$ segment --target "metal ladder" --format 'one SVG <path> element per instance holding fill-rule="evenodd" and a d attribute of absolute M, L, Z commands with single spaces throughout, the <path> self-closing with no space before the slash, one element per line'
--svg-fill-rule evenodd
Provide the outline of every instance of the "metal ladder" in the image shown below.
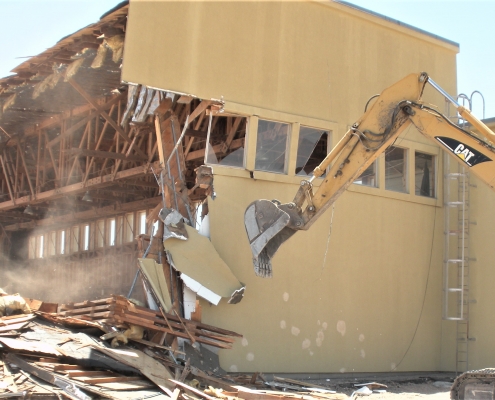
<path fill-rule="evenodd" d="M 470 188 L 475 186 L 470 184 L 469 170 L 459 163 L 452 167 L 450 157 L 444 157 L 444 206 L 445 213 L 444 217 L 445 225 L 444 265 L 443 278 L 443 319 L 456 321 L 456 373 L 467 371 L 469 367 L 469 341 L 474 340 L 469 334 L 469 306 L 471 301 L 469 295 L 469 279 L 470 261 L 476 261 L 469 256 L 469 239 L 470 227 L 473 223 L 470 218 L 469 206 L 470 202 Z M 483 100 L 483 115 L 484 113 L 484 97 L 476 90 L 470 97 L 462 94 L 457 97 L 468 102 L 468 109 L 472 110 L 472 98 L 474 94 L 480 94 Z M 456 120 L 458 124 L 463 125 L 463 121 Z"/>
<path fill-rule="evenodd" d="M 445 157 L 445 179 L 444 184 L 445 206 L 445 226 L 444 269 L 443 274 L 444 280 L 443 319 L 456 321 L 456 372 L 465 372 L 468 368 L 469 315 L 469 229 L 470 225 L 469 204 L 470 185 L 469 180 L 469 172 L 461 165 L 457 163 L 451 170 L 451 157 Z"/>

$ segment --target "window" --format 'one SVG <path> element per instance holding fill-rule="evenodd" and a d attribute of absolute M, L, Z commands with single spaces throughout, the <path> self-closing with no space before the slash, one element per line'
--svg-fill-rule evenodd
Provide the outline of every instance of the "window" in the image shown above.
<path fill-rule="evenodd" d="M 58 237 L 57 241 L 58 249 L 58 254 L 62 254 L 61 255 L 65 254 L 65 245 L 66 241 L 65 230 L 62 230 L 58 231 Z"/>
<path fill-rule="evenodd" d="M 245 137 L 247 129 L 247 118 L 238 116 L 227 117 L 217 116 L 213 118 L 210 136 L 210 142 L 207 146 L 207 150 L 205 160 L 206 163 L 237 167 L 244 167 L 244 157 Z"/>
<path fill-rule="evenodd" d="M 321 130 L 303 126 L 301 126 L 299 136 L 297 156 L 295 174 L 302 176 L 312 176 L 312 173 L 316 166 L 320 164 L 326 156 L 328 152 L 328 132 Z"/>
<path fill-rule="evenodd" d="M 287 150 L 289 130 L 289 125 L 284 123 L 263 120 L 259 119 L 258 123 L 256 156 L 255 163 L 255 169 L 257 170 L 281 173 L 286 173 L 286 168 Z"/>
<path fill-rule="evenodd" d="M 146 234 L 146 211 L 142 211 L 138 212 L 138 221 L 139 225 L 138 232 L 140 234 Z"/>
<path fill-rule="evenodd" d="M 415 151 L 415 194 L 421 196 L 432 197 L 436 197 L 435 188 L 435 156 Z"/>
<path fill-rule="evenodd" d="M 378 187 L 377 170 L 377 160 L 375 160 L 371 165 L 366 168 L 363 172 L 353 183 L 365 186 L 374 187 Z"/>
<path fill-rule="evenodd" d="M 109 245 L 111 246 L 115 246 L 116 228 L 116 222 L 115 218 L 108 220 L 108 233 Z"/>
<path fill-rule="evenodd" d="M 40 235 L 36 237 L 36 257 L 39 258 L 43 258 L 44 256 L 44 235 Z"/>
<path fill-rule="evenodd" d="M 88 251 L 90 247 L 90 226 L 89 224 L 85 224 L 83 228 L 83 249 L 84 251 Z"/>
<path fill-rule="evenodd" d="M 391 146 L 386 150 L 385 157 L 385 189 L 393 191 L 406 193 L 408 192 L 407 187 L 407 150 L 402 148 Z"/>

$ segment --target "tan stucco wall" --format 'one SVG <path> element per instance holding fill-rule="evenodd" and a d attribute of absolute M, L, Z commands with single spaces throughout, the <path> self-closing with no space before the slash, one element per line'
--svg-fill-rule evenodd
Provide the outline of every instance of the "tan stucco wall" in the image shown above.
<path fill-rule="evenodd" d="M 216 200 L 211 203 L 211 237 L 220 254 L 241 281 L 247 284 L 245 299 L 235 307 L 224 303 L 217 308 L 203 306 L 210 323 L 228 326 L 244 334 L 246 342 L 237 343 L 234 350 L 221 353 L 222 367 L 244 371 L 289 372 L 389 371 L 399 364 L 412 341 L 411 347 L 398 370 L 438 370 L 440 363 L 441 318 L 441 247 L 436 245 L 432 252 L 432 243 L 438 244 L 442 239 L 442 208 L 398 201 L 352 191 L 347 192 L 336 202 L 326 262 L 324 260 L 332 213 L 330 209 L 309 231 L 296 234 L 280 249 L 273 262 L 274 278 L 267 280 L 255 277 L 250 259 L 250 252 L 242 223 L 243 213 L 250 201 L 260 197 L 289 200 L 298 187 L 243 179 L 243 190 L 235 190 L 237 179 L 218 175 L 215 179 Z M 422 302 L 429 280 L 424 307 Z M 419 320 L 418 332 L 412 340 Z"/>
<path fill-rule="evenodd" d="M 262 2 L 243 1 L 221 2 L 131 0 L 124 53 L 123 79 L 169 90 L 193 94 L 201 98 L 223 98 L 229 102 L 315 118 L 338 121 L 350 121 L 362 113 L 364 100 L 411 72 L 428 71 L 447 90 L 455 93 L 455 55 L 458 49 L 449 44 L 336 3 L 308 1 Z"/>
<path fill-rule="evenodd" d="M 247 285 L 245 299 L 238 305 L 221 304 L 216 308 L 203 302 L 203 317 L 206 322 L 243 333 L 246 339 L 236 343 L 233 350 L 220 351 L 222 367 L 228 370 L 275 372 L 329 372 L 449 370 L 455 370 L 455 323 L 442 321 L 443 204 L 441 187 L 443 158 L 438 148 L 412 129 L 399 138 L 397 145 L 437 155 L 437 199 L 421 198 L 412 194 L 394 193 L 384 189 L 383 156 L 379 160 L 381 188 L 365 188 L 354 185 L 336 202 L 326 261 L 323 265 L 332 214 L 331 209 L 307 232 L 299 232 L 281 248 L 274 259 L 274 278 L 266 280 L 255 277 L 243 223 L 244 210 L 251 201 L 262 198 L 290 201 L 297 190 L 298 177 L 255 171 L 253 180 L 245 170 L 214 167 L 217 199 L 210 202 L 211 241 L 240 281 Z M 226 111 L 250 116 L 247 169 L 253 169 L 257 117 L 292 123 L 292 133 L 296 135 L 299 123 L 331 130 L 334 144 L 361 114 L 368 98 L 411 72 L 426 71 L 451 94 L 456 93 L 456 47 L 412 30 L 335 3 L 303 2 L 181 2 L 132 0 L 131 4 L 122 79 L 205 98 L 224 98 Z M 443 110 L 444 102 L 439 96 L 427 94 L 426 98 Z M 291 164 L 296 154 L 297 138 L 291 137 Z M 413 182 L 409 182 L 410 193 L 414 193 Z"/>

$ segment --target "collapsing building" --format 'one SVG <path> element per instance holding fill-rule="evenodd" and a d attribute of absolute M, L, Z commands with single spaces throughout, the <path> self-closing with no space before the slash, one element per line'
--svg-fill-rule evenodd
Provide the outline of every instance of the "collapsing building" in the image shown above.
<path fill-rule="evenodd" d="M 426 71 L 451 93 L 456 93 L 456 43 L 341 2 L 178 2 L 137 0 L 117 6 L 94 24 L 62 39 L 53 47 L 17 66 L 16 75 L 0 80 L 1 178 L 2 272 L 8 291 L 59 303 L 121 294 L 171 307 L 174 303 L 186 317 L 200 309 L 205 322 L 242 332 L 244 336 L 228 354 L 219 352 L 223 369 L 235 371 L 318 372 L 451 370 L 485 365 L 493 354 L 485 320 L 477 320 L 478 340 L 468 362 L 455 338 L 464 335 L 467 344 L 466 317 L 457 323 L 441 319 L 445 304 L 456 310 L 455 299 L 442 300 L 442 266 L 444 257 L 442 152 L 411 128 L 361 176 L 336 205 L 307 232 L 292 238 L 273 260 L 273 279 L 263 281 L 254 274 L 242 217 L 248 204 L 259 198 L 291 200 L 301 179 L 308 176 L 361 113 L 368 98 L 410 72 Z M 480 188 L 475 196 L 481 209 L 494 197 Z M 476 248 L 478 264 L 491 256 L 490 248 Z M 491 214 L 472 233 L 482 238 Z M 442 97 L 426 92 L 426 100 L 444 106 Z M 486 293 L 480 275 L 473 274 L 479 293 Z M 426 165 L 429 172 L 427 189 L 421 183 Z M 475 306 L 487 312 L 489 302 Z"/>

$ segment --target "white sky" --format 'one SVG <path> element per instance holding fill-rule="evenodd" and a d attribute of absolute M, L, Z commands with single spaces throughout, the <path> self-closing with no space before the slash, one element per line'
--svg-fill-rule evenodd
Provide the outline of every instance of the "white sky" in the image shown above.
<path fill-rule="evenodd" d="M 495 0 L 351 0 L 352 3 L 406 23 L 459 43 L 461 51 L 458 57 L 458 92 L 470 95 L 475 90 L 481 91 L 486 101 L 486 118 L 495 117 L 495 77 L 491 76 L 495 63 L 495 24 L 493 20 L 495 13 Z M 0 77 L 9 75 L 12 68 L 24 61 L 26 57 L 36 55 L 53 45 L 63 37 L 89 24 L 97 21 L 101 15 L 119 3 L 119 0 L 0 0 L 0 35 L 2 39 L 0 49 Z M 478 117 L 482 117 L 482 102 L 480 96 L 473 99 L 473 110 Z"/>

